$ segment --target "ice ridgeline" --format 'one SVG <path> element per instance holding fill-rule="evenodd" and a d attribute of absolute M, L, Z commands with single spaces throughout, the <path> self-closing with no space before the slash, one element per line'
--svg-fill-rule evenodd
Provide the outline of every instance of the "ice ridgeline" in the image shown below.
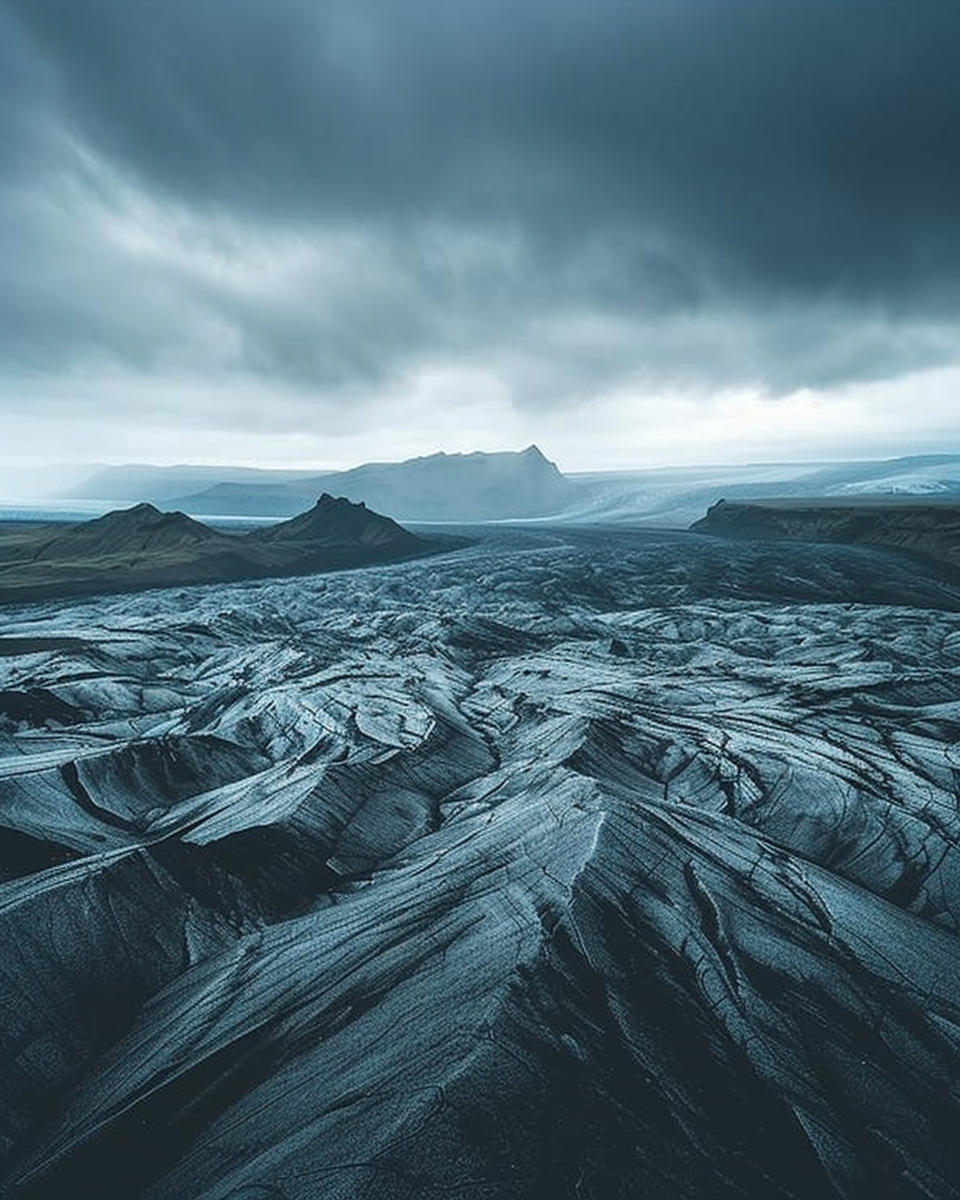
<path fill-rule="evenodd" d="M 573 532 L 498 535 L 448 558 L 279 583 L 178 590 L 8 612 L 0 645 L 0 934 L 0 1139 L 5 1195 L 239 1198 L 741 1196 L 945 1197 L 960 1194 L 960 954 L 960 862 L 957 784 L 960 767 L 960 594 L 930 572 L 876 551 Z"/>

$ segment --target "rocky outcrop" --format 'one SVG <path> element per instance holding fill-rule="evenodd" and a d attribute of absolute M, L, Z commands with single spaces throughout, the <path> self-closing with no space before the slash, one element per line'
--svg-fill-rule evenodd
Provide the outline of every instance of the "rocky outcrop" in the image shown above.
<path fill-rule="evenodd" d="M 960 505 L 952 501 L 935 503 L 906 500 L 873 499 L 839 504 L 835 501 L 764 501 L 741 504 L 721 500 L 709 508 L 707 515 L 690 526 L 693 531 L 723 537 L 869 545 L 904 551 L 960 572 Z"/>

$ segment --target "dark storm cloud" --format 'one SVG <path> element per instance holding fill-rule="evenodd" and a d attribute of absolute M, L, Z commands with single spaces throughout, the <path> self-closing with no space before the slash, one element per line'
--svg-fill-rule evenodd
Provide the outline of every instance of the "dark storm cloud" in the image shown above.
<path fill-rule="evenodd" d="M 111 355 L 161 370 L 169 339 L 186 362 L 217 356 L 245 370 L 325 384 L 379 381 L 433 355 L 480 353 L 516 365 L 531 394 L 578 393 L 594 380 L 632 373 L 687 383 L 759 382 L 775 390 L 893 374 L 951 359 L 951 316 L 960 297 L 960 6 L 949 0 L 601 0 L 485 0 L 310 0 L 15 0 L 2 19 L 2 131 L 8 183 L 0 216 L 16 252 L 0 272 L 0 305 L 8 320 L 0 346 L 12 360 L 58 348 L 69 360 L 98 345 Z M 98 194 L 108 223 L 114 188 L 132 189 L 235 239 L 234 257 L 252 240 L 360 238 L 366 244 L 331 279 L 323 252 L 307 250 L 295 285 L 280 292 L 197 272 L 188 260 L 154 265 L 147 296 L 127 249 L 66 243 L 91 215 L 30 205 L 68 180 Z M 193 318 L 188 335 L 173 317 L 181 301 Z M 75 272 L 66 295 L 62 287 L 63 261 Z M 40 247 L 60 242 L 65 252 L 45 258 Z"/>

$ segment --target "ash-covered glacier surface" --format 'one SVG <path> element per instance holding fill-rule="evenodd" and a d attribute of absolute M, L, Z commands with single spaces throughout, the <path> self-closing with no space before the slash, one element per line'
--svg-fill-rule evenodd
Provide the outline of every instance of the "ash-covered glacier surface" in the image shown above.
<path fill-rule="evenodd" d="M 166 591 L 7 611 L 0 641 L 0 1162 L 3 1195 L 28 1200 L 87 1194 L 129 1200 L 363 1200 L 404 1198 L 951 1197 L 960 1195 L 960 592 L 934 572 L 877 550 L 723 542 L 688 534 L 502 530 L 444 558 L 311 578 Z"/>

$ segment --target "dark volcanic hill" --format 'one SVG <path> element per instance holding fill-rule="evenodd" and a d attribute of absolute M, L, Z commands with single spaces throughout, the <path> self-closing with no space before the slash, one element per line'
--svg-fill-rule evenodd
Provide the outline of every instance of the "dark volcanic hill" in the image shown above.
<path fill-rule="evenodd" d="M 222 534 L 180 512 L 162 512 L 149 503 L 141 503 L 129 509 L 113 511 L 93 520 L 63 528 L 42 545 L 34 556 L 36 560 L 60 560 L 122 555 L 129 556 L 132 564 L 161 555 L 194 550 L 201 546 L 213 547 L 224 539 Z"/>
<path fill-rule="evenodd" d="M 742 504 L 719 501 L 691 529 L 697 532 L 730 538 L 765 540 L 780 540 L 868 545 L 903 551 L 960 570 L 960 505 L 954 501 L 935 503 L 910 499 L 894 501 L 885 498 L 841 503 L 830 500 L 790 500 L 760 501 Z"/>
<path fill-rule="evenodd" d="M 285 515 L 299 511 L 322 488 L 409 521 L 465 522 L 553 516 L 582 498 L 583 488 L 565 477 L 534 445 L 521 452 L 454 454 L 440 453 L 399 463 L 369 463 L 349 471 L 326 474 L 313 479 L 255 484 L 227 482 L 177 499 L 177 506 L 197 514 Z"/>
<path fill-rule="evenodd" d="M 354 504 L 343 497 L 335 498 L 325 491 L 313 508 L 291 519 L 249 534 L 248 541 L 272 544 L 306 544 L 314 546 L 361 546 L 415 553 L 423 544 L 422 540 L 391 519 L 368 509 L 364 503 Z"/>
<path fill-rule="evenodd" d="M 75 526 L 15 526 L 0 533 L 0 603 L 28 602 L 41 599 L 199 583 L 218 583 L 269 576 L 293 575 L 394 561 L 436 551 L 440 545 L 416 536 L 389 519 L 360 506 L 325 494 L 311 511 L 277 526 L 240 535 L 213 529 L 179 512 L 165 513 L 145 502 Z"/>

